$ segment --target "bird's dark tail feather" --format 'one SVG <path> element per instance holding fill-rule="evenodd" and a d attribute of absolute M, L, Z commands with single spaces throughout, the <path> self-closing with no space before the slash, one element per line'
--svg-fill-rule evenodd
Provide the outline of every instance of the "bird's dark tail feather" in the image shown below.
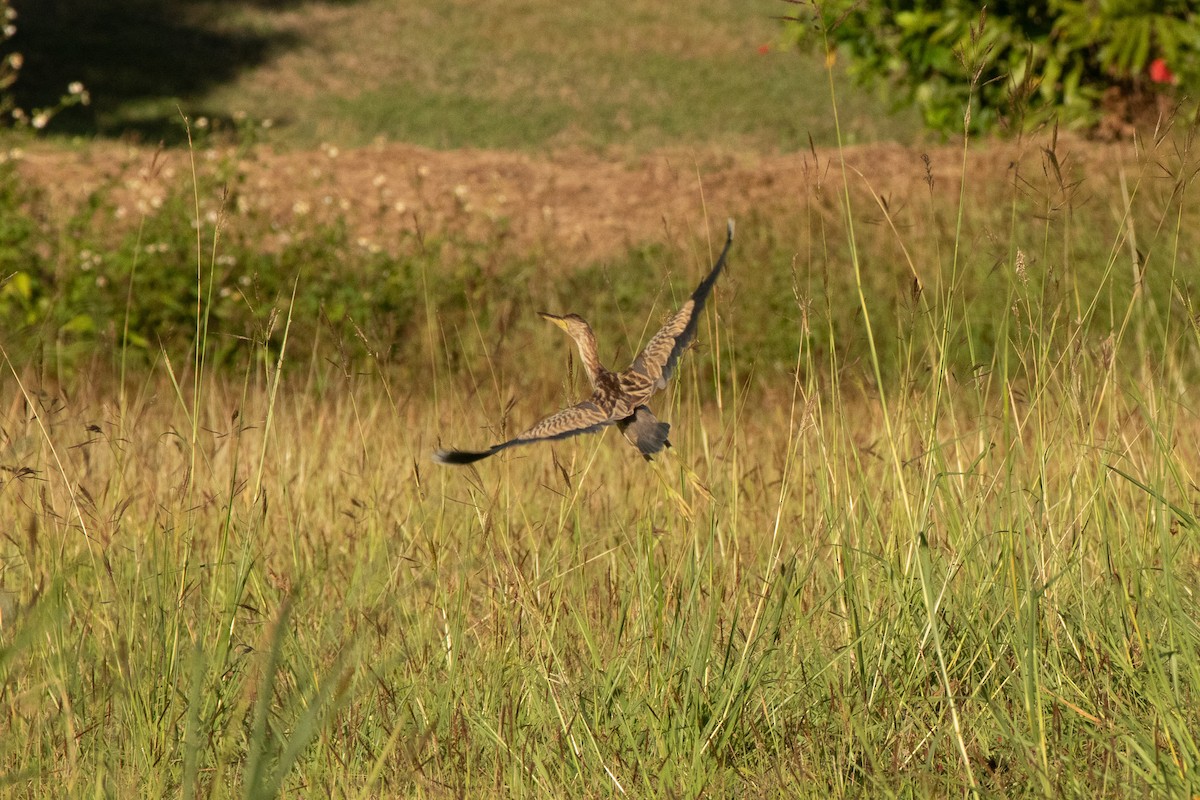
<path fill-rule="evenodd" d="M 488 457 L 495 453 L 497 449 L 493 448 L 485 451 L 476 451 L 440 450 L 435 451 L 433 455 L 433 460 L 438 463 L 450 465 L 463 465 L 470 464 Z"/>
<path fill-rule="evenodd" d="M 659 453 L 664 447 L 668 448 L 672 446 L 668 438 L 670 427 L 670 423 L 658 422 L 649 430 L 643 430 L 635 444 L 638 448 L 646 461 L 652 461 L 652 455 Z"/>

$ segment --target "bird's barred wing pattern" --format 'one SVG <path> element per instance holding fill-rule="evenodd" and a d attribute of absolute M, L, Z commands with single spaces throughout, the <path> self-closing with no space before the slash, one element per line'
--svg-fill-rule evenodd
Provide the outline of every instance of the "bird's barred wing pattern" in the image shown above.
<path fill-rule="evenodd" d="M 611 414 L 590 399 L 559 411 L 540 421 L 523 433 L 498 447 L 502 448 L 513 445 L 540 441 L 560 439 L 596 431 L 616 421 Z"/>
<path fill-rule="evenodd" d="M 597 431 L 618 420 L 594 402 L 589 400 L 561 410 L 540 421 L 523 433 L 514 438 L 483 451 L 437 450 L 434 455 L 434 461 L 445 464 L 469 464 L 495 454 L 500 451 L 513 446 L 566 438 Z"/>
<path fill-rule="evenodd" d="M 717 278 L 724 267 L 734 236 L 733 220 L 729 220 L 727 228 L 727 240 L 715 265 L 708 275 L 698 286 L 689 299 L 664 325 L 652 338 L 630 367 L 621 375 L 623 388 L 630 396 L 631 403 L 635 405 L 646 399 L 655 391 L 664 388 L 673 374 L 677 362 L 694 337 L 700 315 Z"/>
<path fill-rule="evenodd" d="M 653 336 L 622 377 L 622 388 L 640 401 L 659 389 L 665 388 L 678 357 L 672 358 L 677 348 L 681 354 L 692 336 L 687 336 L 688 341 L 683 341 L 690 324 L 694 332 L 695 302 L 689 299 Z"/>

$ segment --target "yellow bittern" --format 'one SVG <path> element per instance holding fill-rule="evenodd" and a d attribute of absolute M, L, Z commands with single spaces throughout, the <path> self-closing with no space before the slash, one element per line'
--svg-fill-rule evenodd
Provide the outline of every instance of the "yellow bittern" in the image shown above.
<path fill-rule="evenodd" d="M 562 317 L 539 311 L 540 316 L 556 324 L 574 339 L 594 391 L 588 399 L 545 418 L 520 435 L 482 451 L 437 450 L 433 460 L 446 464 L 469 464 L 513 446 L 564 438 L 597 431 L 614 424 L 647 460 L 670 444 L 668 437 L 670 425 L 657 420 L 645 403 L 655 392 L 666 387 L 680 357 L 692 340 L 704 305 L 724 265 L 733 240 L 734 226 L 730 219 L 727 229 L 727 240 L 715 265 L 681 309 L 671 316 L 627 369 L 618 373 L 610 371 L 600 363 L 595 335 L 586 321 L 572 313 Z"/>

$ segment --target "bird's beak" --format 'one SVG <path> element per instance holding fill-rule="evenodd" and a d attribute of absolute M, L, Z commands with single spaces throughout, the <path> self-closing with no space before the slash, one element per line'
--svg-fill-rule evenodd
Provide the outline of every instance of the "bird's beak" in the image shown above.
<path fill-rule="evenodd" d="M 567 323 L 563 318 L 543 311 L 537 313 L 543 318 L 553 323 L 564 331 L 567 330 Z"/>

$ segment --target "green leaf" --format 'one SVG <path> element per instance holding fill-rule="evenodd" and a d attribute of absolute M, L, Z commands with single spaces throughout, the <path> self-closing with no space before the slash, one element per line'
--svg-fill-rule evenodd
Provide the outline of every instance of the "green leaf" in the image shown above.
<path fill-rule="evenodd" d="M 27 302 L 32 298 L 33 290 L 33 281 L 29 274 L 25 271 L 17 271 L 6 280 L 0 289 L 0 296 L 15 297 Z"/>
<path fill-rule="evenodd" d="M 92 318 L 86 314 L 78 314 L 72 318 L 61 327 L 60 332 L 79 334 L 85 334 L 94 332 L 95 328 L 95 324 Z"/>

